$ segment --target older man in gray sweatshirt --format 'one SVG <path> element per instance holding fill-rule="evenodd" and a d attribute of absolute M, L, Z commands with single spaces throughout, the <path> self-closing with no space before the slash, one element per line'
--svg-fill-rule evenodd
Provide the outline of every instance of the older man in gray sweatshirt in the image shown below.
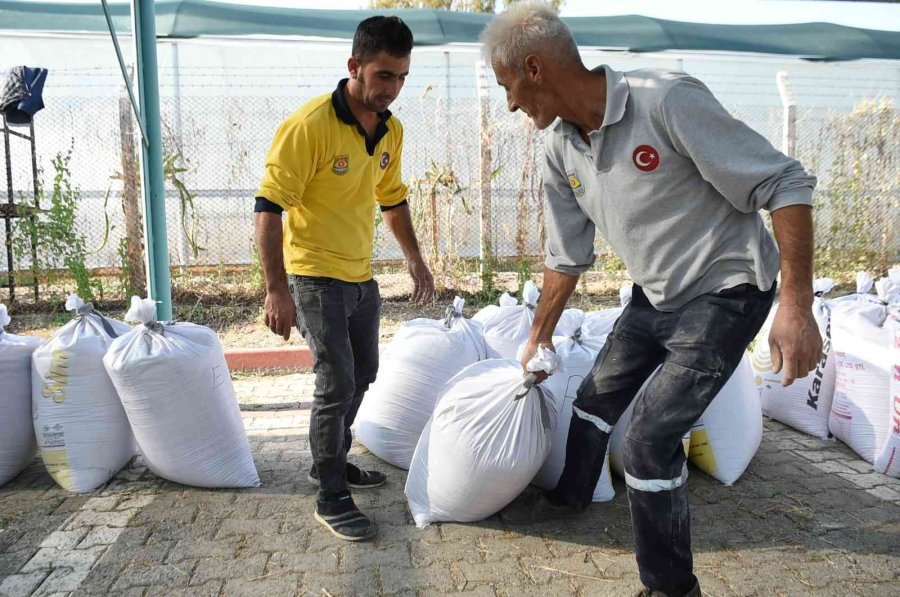
<path fill-rule="evenodd" d="M 777 273 L 781 270 L 780 306 L 769 337 L 776 370 L 784 369 L 785 385 L 813 370 L 821 353 L 821 339 L 812 314 L 812 191 L 816 182 L 796 160 L 786 157 L 746 125 L 731 117 L 701 82 L 683 73 L 649 70 L 622 73 L 605 66 L 589 71 L 583 64 L 570 31 L 553 10 L 542 4 L 516 4 L 491 22 L 481 37 L 499 84 L 506 89 L 510 111 L 523 110 L 541 130 L 556 122 L 546 139 L 544 173 L 548 235 L 543 290 L 523 363 L 543 344 L 552 347 L 551 334 L 580 276 L 594 263 L 594 233 L 599 232 L 622 259 L 635 284 L 632 301 L 624 311 L 574 401 L 564 469 L 555 490 L 514 502 L 502 516 L 512 524 L 578 515 L 587 508 L 604 463 L 610 432 L 632 400 L 636 401 L 623 449 L 627 489 L 634 527 L 637 560 L 644 589 L 637 595 L 679 597 L 701 595 L 692 567 L 686 460 L 681 440 L 729 378 L 764 321 L 774 299 Z M 762 222 L 760 209 L 770 211 L 778 247 Z M 639 396 L 638 390 L 656 372 Z"/>

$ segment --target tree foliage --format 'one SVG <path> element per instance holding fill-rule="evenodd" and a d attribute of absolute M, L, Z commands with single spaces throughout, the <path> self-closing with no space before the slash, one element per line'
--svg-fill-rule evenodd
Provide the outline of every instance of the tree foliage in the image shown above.
<path fill-rule="evenodd" d="M 373 9 L 388 8 L 388 9 L 411 8 L 440 9 L 458 11 L 484 13 L 493 13 L 501 6 L 512 4 L 522 0 L 506 0 L 502 2 L 495 0 L 370 0 L 369 7 Z M 548 3 L 558 10 L 566 0 L 552 0 Z"/>

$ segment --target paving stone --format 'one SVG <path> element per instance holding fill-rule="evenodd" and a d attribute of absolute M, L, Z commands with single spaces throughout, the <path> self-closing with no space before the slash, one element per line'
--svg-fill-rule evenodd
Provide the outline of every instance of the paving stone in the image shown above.
<path fill-rule="evenodd" d="M 377 570 L 364 570 L 353 573 L 330 575 L 324 575 L 320 573 L 311 573 L 304 576 L 301 582 L 300 596 L 308 597 L 323 597 L 327 595 L 334 597 L 375 597 L 378 593 L 376 588 L 378 579 Z"/>
<path fill-rule="evenodd" d="M 126 567 L 121 573 L 112 587 L 112 592 L 125 590 L 138 586 L 144 587 L 153 586 L 160 586 L 173 587 L 187 585 L 191 572 L 173 564 L 139 565 L 132 564 Z"/>
<path fill-rule="evenodd" d="M 41 543 L 41 548 L 53 548 L 67 550 L 72 549 L 81 542 L 88 533 L 88 529 L 79 529 L 72 531 L 55 531 L 43 541 Z"/>
<path fill-rule="evenodd" d="M 628 504 L 621 479 L 613 479 L 617 494 L 610 503 L 596 504 L 578 521 L 556 521 L 522 528 L 505 526 L 496 517 L 476 524 L 437 524 L 421 530 L 411 524 L 403 490 L 404 473 L 382 463 L 356 443 L 350 450 L 355 463 L 388 472 L 391 481 L 376 492 L 357 492 L 358 505 L 377 519 L 380 532 L 374 541 L 356 545 L 339 541 L 313 520 L 314 487 L 304 480 L 309 457 L 305 434 L 308 411 L 280 413 L 252 412 L 251 443 L 258 456 L 264 445 L 271 468 L 263 488 L 205 491 L 155 479 L 142 465 L 132 465 L 102 490 L 86 496 L 73 496 L 57 488 L 38 462 L 0 492 L 0 583 L 19 583 L 26 595 L 38 590 L 48 593 L 74 586 L 80 575 L 86 575 L 77 588 L 60 597 L 126 596 L 286 595 L 331 596 L 416 597 L 456 594 L 483 597 L 602 597 L 632 594 L 639 587 Z M 706 595 L 893 596 L 900 581 L 900 481 L 879 475 L 844 445 L 807 437 L 785 426 L 767 421 L 760 452 L 737 485 L 727 488 L 692 467 L 689 489 L 693 512 L 694 559 Z M 269 402 L 270 377 L 256 382 L 262 401 Z M 71 554 L 96 551 L 100 559 Z"/>
<path fill-rule="evenodd" d="M 77 549 L 84 549 L 104 545 L 112 545 L 117 541 L 122 533 L 123 529 L 119 528 L 101 527 L 96 527 L 89 531 L 83 530 L 83 537 L 77 545 Z"/>
<path fill-rule="evenodd" d="M 272 520 L 242 519 L 227 519 L 222 522 L 215 539 L 221 539 L 239 535 L 265 534 L 274 535 L 279 532 L 280 522 Z"/>
<path fill-rule="evenodd" d="M 66 567 L 84 569 L 89 569 L 102 555 L 107 550 L 105 546 L 81 550 L 58 550 L 54 548 L 42 548 L 22 567 L 21 572 L 30 572 L 41 569 L 48 569 L 60 567 Z"/>
<path fill-rule="evenodd" d="M 202 585 L 183 588 L 170 587 L 166 586 L 156 587 L 148 587 L 145 593 L 145 597 L 219 597 L 225 584 L 225 580 L 212 580 Z M 275 597 L 274 593 L 271 597 Z"/>
<path fill-rule="evenodd" d="M 516 558 L 509 558 L 496 562 L 475 564 L 467 562 L 458 562 L 453 564 L 454 568 L 458 570 L 461 575 L 461 580 L 464 586 L 483 584 L 495 584 L 510 587 L 528 586 L 533 584 L 532 579 L 525 573 Z"/>
<path fill-rule="evenodd" d="M 148 506 L 156 499 L 156 495 L 141 495 L 137 494 L 123 497 L 116 506 L 115 509 L 119 511 L 130 509 L 140 509 Z"/>
<path fill-rule="evenodd" d="M 63 594 L 77 590 L 89 573 L 90 569 L 74 569 L 73 568 L 55 568 L 33 594 L 37 597 L 42 597 L 50 595 Z"/>
<path fill-rule="evenodd" d="M 271 579 L 264 578 L 252 580 L 242 580 L 234 579 L 226 581 L 223 596 L 228 597 L 239 597 L 260 596 L 264 597 L 287 596 L 293 596 L 297 592 L 300 585 L 300 575 L 292 575 Z"/>
<path fill-rule="evenodd" d="M 304 572 L 337 573 L 339 568 L 339 553 L 318 552 L 308 553 L 279 552 L 271 554 L 266 570 L 266 574 L 304 573 Z"/>
<path fill-rule="evenodd" d="M 882 500 L 891 501 L 896 501 L 900 500 L 900 492 L 887 486 L 881 486 L 866 490 L 866 493 L 874 496 Z"/>
<path fill-rule="evenodd" d="M 65 530 L 74 530 L 99 526 L 114 527 L 127 527 L 137 512 L 136 510 L 126 510 L 121 512 L 115 511 L 83 511 L 78 513 L 67 524 Z"/>
<path fill-rule="evenodd" d="M 240 544 L 238 541 L 226 539 L 215 541 L 186 539 L 178 542 L 174 548 L 168 553 L 167 562 L 176 564 L 183 561 L 201 558 L 216 557 L 220 558 L 231 559 L 235 557 Z"/>
<path fill-rule="evenodd" d="M 825 473 L 841 473 L 854 475 L 856 471 L 848 466 L 844 463 L 832 460 L 816 463 L 815 462 L 812 466 Z"/>
<path fill-rule="evenodd" d="M 41 585 L 50 573 L 50 570 L 36 570 L 31 572 L 6 576 L 0 580 L 0 595 L 14 597 L 30 595 Z"/>
<path fill-rule="evenodd" d="M 379 566 L 388 566 L 402 568 L 411 566 L 410 551 L 406 545 L 400 544 L 378 549 L 366 544 L 349 544 L 341 549 L 340 564 L 340 569 L 345 572 L 350 572 L 358 569 Z"/>
<path fill-rule="evenodd" d="M 463 591 L 441 592 L 433 590 L 429 590 L 419 593 L 422 597 L 445 597 L 449 595 L 472 597 L 496 597 L 499 595 L 492 586 L 486 585 L 478 585 L 471 590 Z M 541 597 L 548 595 L 548 593 L 540 593 Z"/>
<path fill-rule="evenodd" d="M 484 560 L 490 562 L 512 557 L 553 557 L 542 537 L 538 536 L 519 535 L 518 533 L 507 533 L 502 536 L 476 540 L 476 546 Z"/>
<path fill-rule="evenodd" d="M 473 563 L 479 563 L 484 561 L 484 557 L 474 537 L 443 541 L 425 540 L 411 540 L 409 546 L 412 562 L 417 566 L 425 566 L 438 562 L 446 562 L 467 561 Z"/>
<path fill-rule="evenodd" d="M 106 497 L 93 497 L 87 500 L 79 510 L 87 510 L 101 512 L 106 512 L 114 510 L 120 499 L 118 496 L 110 496 Z"/>
<path fill-rule="evenodd" d="M 244 579 L 261 577 L 265 575 L 266 564 L 269 558 L 269 554 L 257 554 L 245 557 L 235 558 L 209 558 L 201 560 L 195 569 L 190 581 L 190 585 L 201 585 L 216 579 Z"/>

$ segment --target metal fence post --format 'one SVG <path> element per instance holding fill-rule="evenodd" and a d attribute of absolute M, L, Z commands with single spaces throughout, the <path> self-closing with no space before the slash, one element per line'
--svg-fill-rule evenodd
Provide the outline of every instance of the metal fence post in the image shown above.
<path fill-rule="evenodd" d="M 489 85 L 487 73 L 490 67 L 480 58 L 476 64 L 476 79 L 479 102 L 480 124 L 480 231 L 480 271 L 483 275 L 486 261 L 492 258 L 491 193 L 492 172 L 491 123 L 491 106 Z"/>
<path fill-rule="evenodd" d="M 783 124 L 782 150 L 787 156 L 796 157 L 796 105 L 792 91 L 788 75 L 786 71 L 780 71 L 777 75 L 776 80 L 784 111 Z"/>

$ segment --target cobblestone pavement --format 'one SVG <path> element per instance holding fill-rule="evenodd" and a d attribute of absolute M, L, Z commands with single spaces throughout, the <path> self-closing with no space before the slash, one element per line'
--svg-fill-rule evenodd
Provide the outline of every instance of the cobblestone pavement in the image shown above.
<path fill-rule="evenodd" d="M 239 378 L 236 385 L 263 487 L 249 490 L 200 490 L 162 481 L 135 462 L 99 492 L 77 496 L 56 488 L 38 461 L 0 491 L 0 595 L 35 595 L 216 596 L 220 595 L 389 596 L 420 597 L 459 593 L 475 597 L 580 595 L 585 596 L 630 595 L 638 586 L 627 503 L 621 481 L 616 482 L 617 497 L 610 503 L 594 505 L 580 521 L 509 529 L 495 518 L 478 524 L 442 524 L 419 530 L 411 522 L 403 493 L 405 473 L 381 462 L 357 446 L 352 451 L 354 461 L 387 472 L 390 482 L 379 490 L 356 493 L 357 501 L 379 524 L 378 539 L 364 545 L 337 541 L 312 519 L 314 489 L 305 479 L 310 460 L 307 439 L 311 375 Z M 877 475 L 841 443 L 812 439 L 776 423 L 767 422 L 762 448 L 743 479 L 735 487 L 725 487 L 692 468 L 691 481 L 696 569 L 706 595 L 825 595 L 900 596 L 900 481 Z"/>

